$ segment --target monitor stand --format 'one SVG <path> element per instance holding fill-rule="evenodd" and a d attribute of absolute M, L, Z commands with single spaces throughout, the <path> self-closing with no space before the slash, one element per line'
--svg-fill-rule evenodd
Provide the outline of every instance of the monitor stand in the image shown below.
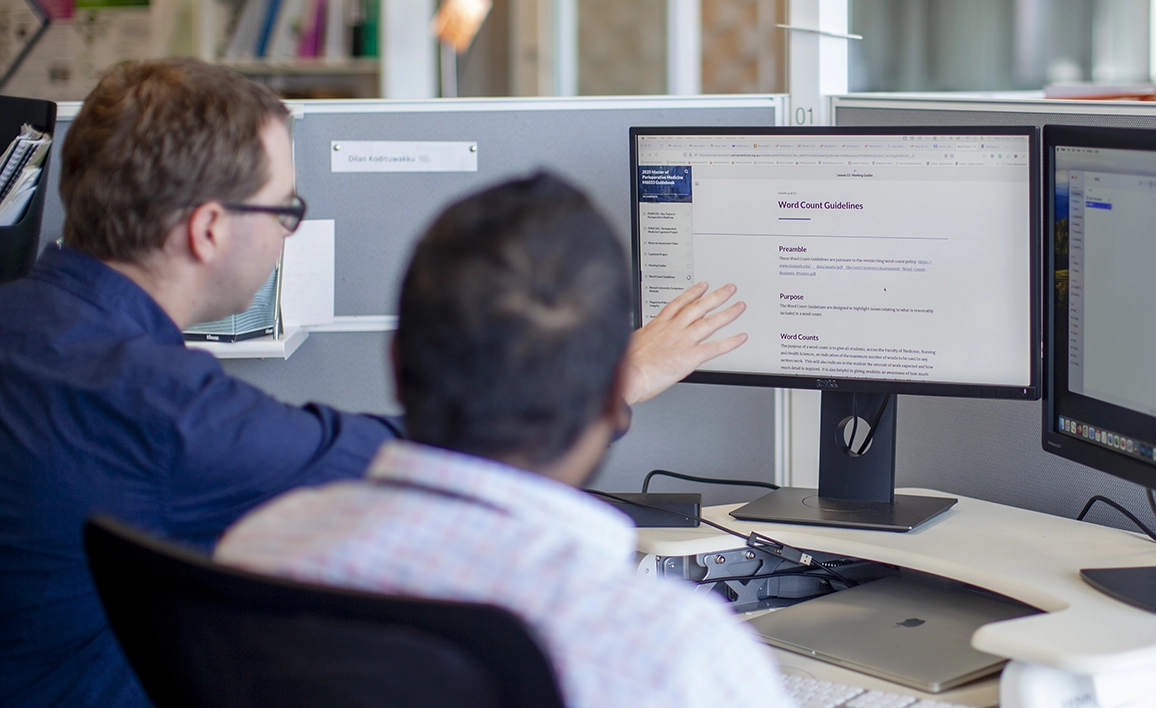
<path fill-rule="evenodd" d="M 894 490 L 894 468 L 896 405 L 887 395 L 823 391 L 821 405 L 819 489 L 785 488 L 774 491 L 730 513 L 736 519 L 904 532 L 908 531 L 945 511 L 957 502 L 954 498 L 895 495 Z"/>
<path fill-rule="evenodd" d="M 1080 575 L 1083 580 L 1100 591 L 1116 599 L 1141 609 L 1156 613 L 1156 567 L 1127 567 L 1118 568 L 1082 569 Z"/>

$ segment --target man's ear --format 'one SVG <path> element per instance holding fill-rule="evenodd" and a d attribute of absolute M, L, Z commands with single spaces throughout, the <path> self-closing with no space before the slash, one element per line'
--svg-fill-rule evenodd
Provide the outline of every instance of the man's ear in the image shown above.
<path fill-rule="evenodd" d="M 197 260 L 203 263 L 209 263 L 216 259 L 221 252 L 230 234 L 226 211 L 219 202 L 211 201 L 202 204 L 193 209 L 184 222 L 184 235 L 190 254 Z"/>

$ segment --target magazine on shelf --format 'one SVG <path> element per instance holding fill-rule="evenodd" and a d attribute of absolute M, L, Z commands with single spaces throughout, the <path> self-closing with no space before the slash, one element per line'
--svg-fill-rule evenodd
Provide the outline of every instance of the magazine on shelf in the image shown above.
<path fill-rule="evenodd" d="M 26 123 L 18 135 L 8 146 L 0 160 L 0 227 L 14 225 L 21 220 L 36 190 L 45 160 L 52 142 L 51 136 L 36 130 Z"/>

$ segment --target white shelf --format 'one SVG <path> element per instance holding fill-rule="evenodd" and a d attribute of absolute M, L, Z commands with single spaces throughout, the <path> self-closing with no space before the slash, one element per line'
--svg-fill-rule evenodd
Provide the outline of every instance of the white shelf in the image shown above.
<path fill-rule="evenodd" d="M 288 327 L 279 340 L 269 336 L 231 343 L 223 342 L 187 341 L 186 347 L 201 349 L 210 352 L 219 359 L 264 358 L 288 359 L 306 339 L 310 333 L 301 327 Z"/>
<path fill-rule="evenodd" d="M 185 342 L 187 347 L 202 349 L 213 354 L 220 359 L 265 358 L 288 359 L 312 332 L 335 333 L 359 333 L 390 332 L 397 329 L 397 316 L 337 316 L 332 323 L 299 327 L 291 326 L 286 328 L 285 334 L 278 341 L 269 336 L 234 343 L 220 342 L 192 341 Z"/>

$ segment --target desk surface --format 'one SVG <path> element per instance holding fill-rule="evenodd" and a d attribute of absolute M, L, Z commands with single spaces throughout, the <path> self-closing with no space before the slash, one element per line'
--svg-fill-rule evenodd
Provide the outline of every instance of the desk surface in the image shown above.
<path fill-rule="evenodd" d="M 1136 670 L 1156 666 L 1156 614 L 1138 610 L 1098 592 L 1079 578 L 1078 571 L 1086 567 L 1156 566 L 1156 546 L 1145 536 L 960 496 L 957 506 L 911 532 L 899 533 L 738 521 L 727 513 L 740 505 L 707 507 L 704 517 L 745 534 L 754 530 L 792 546 L 857 557 L 919 570 L 979 586 L 1035 606 L 1046 613 L 985 625 L 973 635 L 972 645 L 991 654 L 1084 675 Z M 705 526 L 691 529 L 639 529 L 639 551 L 662 556 L 682 556 L 723 550 L 741 545 L 741 540 Z M 932 490 L 906 489 L 902 493 L 947 496 Z"/>

